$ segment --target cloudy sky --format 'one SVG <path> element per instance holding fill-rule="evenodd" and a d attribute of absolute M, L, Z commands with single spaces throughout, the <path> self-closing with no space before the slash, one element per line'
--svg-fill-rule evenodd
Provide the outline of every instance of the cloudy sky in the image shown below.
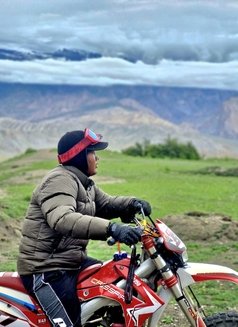
<path fill-rule="evenodd" d="M 68 61 L 61 59 L 56 60 L 52 58 L 22 61 L 10 60 L 0 60 L 0 82 L 87 84 L 91 85 L 130 84 L 140 84 L 170 86 L 186 86 L 238 90 L 238 0 L 224 0 L 8 0 L 0 0 L 0 49 L 15 50 L 25 52 L 49 53 L 61 49 L 82 50 L 99 53 L 103 57 L 81 61 Z"/>

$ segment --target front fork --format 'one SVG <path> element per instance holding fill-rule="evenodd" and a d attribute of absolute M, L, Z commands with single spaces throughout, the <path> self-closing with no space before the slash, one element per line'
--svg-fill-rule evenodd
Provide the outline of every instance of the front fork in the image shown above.
<path fill-rule="evenodd" d="M 182 289 L 179 282 L 177 278 L 171 270 L 170 268 L 161 256 L 160 256 L 155 247 L 152 239 L 146 235 L 142 235 L 143 242 L 145 249 L 150 256 L 151 259 L 154 263 L 157 268 L 160 272 L 163 280 L 162 285 L 165 288 L 170 290 L 174 297 L 187 319 L 193 327 L 206 327 L 206 326 L 200 313 L 195 307 L 191 298 L 189 294 Z"/>

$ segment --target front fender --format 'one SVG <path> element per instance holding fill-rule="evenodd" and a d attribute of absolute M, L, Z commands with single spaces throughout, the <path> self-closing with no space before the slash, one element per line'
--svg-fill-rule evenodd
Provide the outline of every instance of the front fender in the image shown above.
<path fill-rule="evenodd" d="M 224 266 L 211 264 L 199 263 L 194 263 L 188 262 L 184 268 L 179 268 L 177 272 L 178 274 L 183 287 L 199 282 L 207 281 L 212 280 L 221 280 L 231 282 L 238 284 L 238 272 L 230 268 Z"/>

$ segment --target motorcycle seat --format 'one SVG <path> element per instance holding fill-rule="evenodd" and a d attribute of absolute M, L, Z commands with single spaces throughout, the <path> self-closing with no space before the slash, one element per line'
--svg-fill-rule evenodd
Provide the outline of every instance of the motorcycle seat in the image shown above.
<path fill-rule="evenodd" d="M 0 273 L 0 286 L 1 286 L 17 290 L 21 292 L 27 293 L 27 292 L 17 272 L 2 272 L 4 273 Z"/>
<path fill-rule="evenodd" d="M 82 271 L 79 273 L 78 280 L 77 282 L 79 283 L 81 282 L 99 270 L 102 266 L 102 264 L 101 263 L 97 263 L 95 264 L 90 266 L 86 268 Z"/>

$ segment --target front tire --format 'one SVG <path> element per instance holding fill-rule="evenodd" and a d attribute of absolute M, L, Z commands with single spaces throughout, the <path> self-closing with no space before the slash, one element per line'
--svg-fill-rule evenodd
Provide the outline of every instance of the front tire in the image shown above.
<path fill-rule="evenodd" d="M 229 311 L 231 312 L 218 313 L 208 317 L 204 319 L 204 321 L 207 327 L 238 327 L 238 312 L 234 311 Z"/>

